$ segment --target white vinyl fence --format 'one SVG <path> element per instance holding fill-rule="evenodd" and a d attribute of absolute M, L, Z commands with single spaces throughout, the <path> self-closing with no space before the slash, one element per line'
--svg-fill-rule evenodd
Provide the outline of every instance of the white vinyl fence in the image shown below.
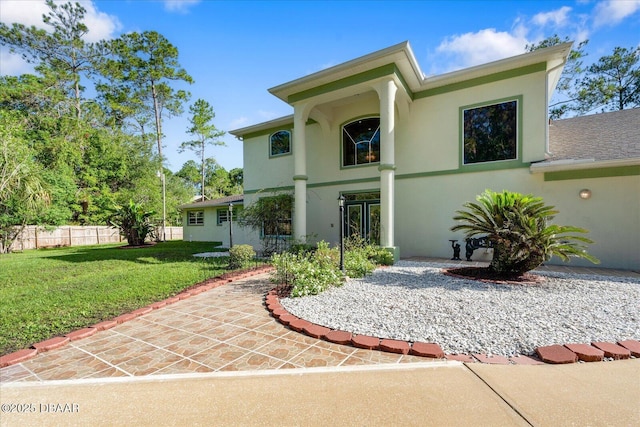
<path fill-rule="evenodd" d="M 120 236 L 117 228 L 106 226 L 62 226 L 50 231 L 45 230 L 36 226 L 27 226 L 13 243 L 11 250 L 21 250 L 51 247 L 76 246 L 123 242 L 123 238 Z M 182 240 L 183 236 L 183 232 L 182 227 L 166 227 L 165 232 L 165 240 Z M 162 237 L 162 229 L 157 230 Z"/>

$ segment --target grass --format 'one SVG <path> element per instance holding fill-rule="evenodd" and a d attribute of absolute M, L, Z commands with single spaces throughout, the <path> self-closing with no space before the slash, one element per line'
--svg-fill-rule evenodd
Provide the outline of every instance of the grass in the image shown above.
<path fill-rule="evenodd" d="M 32 345 L 43 340 L 89 326 L 172 296 L 197 283 L 225 272 L 228 264 L 228 257 L 212 258 L 195 258 L 192 254 L 213 251 L 215 244 L 208 242 L 169 241 L 150 247 L 135 249 L 122 249 L 119 244 L 36 250 L 0 255 L 0 356 Z"/>

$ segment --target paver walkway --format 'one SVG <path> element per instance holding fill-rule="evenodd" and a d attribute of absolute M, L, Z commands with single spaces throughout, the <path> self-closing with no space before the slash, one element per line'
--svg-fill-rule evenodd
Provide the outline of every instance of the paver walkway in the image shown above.
<path fill-rule="evenodd" d="M 16 382 L 118 377 L 211 372 L 268 370 L 298 368 L 410 363 L 423 363 L 434 359 L 354 348 L 312 338 L 288 329 L 269 315 L 264 305 L 263 296 L 272 286 L 264 275 L 239 280 L 180 301 L 88 337 L 74 341 L 61 348 L 41 353 L 29 360 L 0 369 L 0 382 L 4 384 Z M 640 273 L 627 271 L 560 267 L 547 267 L 548 270 L 640 277 Z M 441 259 L 421 259 L 422 261 L 449 262 Z"/>
<path fill-rule="evenodd" d="M 272 286 L 264 275 L 236 281 L 164 307 L 86 338 L 71 342 L 64 347 L 42 353 L 27 361 L 0 369 L 0 382 L 59 380 L 230 371 L 264 370 L 327 366 L 342 366 L 390 363 L 423 362 L 430 360 L 419 357 L 358 349 L 314 339 L 288 329 L 271 317 L 264 306 L 263 297 Z"/>

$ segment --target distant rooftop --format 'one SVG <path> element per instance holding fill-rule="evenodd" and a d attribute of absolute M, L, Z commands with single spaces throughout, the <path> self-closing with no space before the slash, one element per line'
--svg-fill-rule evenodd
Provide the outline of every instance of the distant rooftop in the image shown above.
<path fill-rule="evenodd" d="M 244 196 L 242 195 L 232 195 L 226 197 L 215 199 L 202 201 L 186 204 L 181 205 L 178 207 L 182 209 L 187 208 L 200 208 L 207 207 L 226 206 L 230 203 L 242 204 Z"/>
<path fill-rule="evenodd" d="M 640 108 L 624 110 L 552 121 L 549 127 L 549 143 L 552 156 L 549 161 L 572 159 L 578 160 L 587 159 L 592 159 L 596 161 L 625 159 L 640 158 Z"/>

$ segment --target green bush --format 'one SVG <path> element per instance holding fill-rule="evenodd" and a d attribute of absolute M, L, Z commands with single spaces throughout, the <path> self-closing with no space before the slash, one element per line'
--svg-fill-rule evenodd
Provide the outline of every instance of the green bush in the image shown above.
<path fill-rule="evenodd" d="M 256 255 L 256 254 L 252 246 L 245 244 L 236 245 L 229 249 L 229 253 L 230 257 L 229 262 L 229 269 L 238 269 L 246 266 Z"/>
<path fill-rule="evenodd" d="M 276 271 L 272 274 L 272 281 L 279 284 L 286 284 L 292 286 L 291 296 L 295 297 L 318 294 L 332 286 L 340 286 L 343 282 L 343 277 L 338 267 L 339 257 L 339 252 L 337 248 L 330 249 L 327 242 L 320 241 L 315 251 L 295 253 L 287 252 L 280 254 L 274 254 L 271 259 Z"/>
<path fill-rule="evenodd" d="M 374 246 L 369 246 L 369 259 L 373 261 L 374 264 L 378 265 L 382 265 L 389 266 L 394 264 L 394 255 L 389 251 L 383 248 Z"/>
<path fill-rule="evenodd" d="M 566 262 L 571 257 L 583 258 L 598 264 L 597 259 L 586 252 L 585 244 L 593 243 L 590 239 L 577 234 L 587 233 L 587 230 L 572 226 L 562 226 L 549 223 L 558 212 L 551 206 L 546 206 L 541 198 L 508 191 L 497 193 L 486 189 L 485 192 L 477 197 L 477 203 L 471 202 L 463 204 L 467 211 L 457 211 L 454 220 L 463 222 L 451 228 L 452 231 L 464 231 L 467 237 L 486 235 L 493 245 L 493 256 L 489 269 L 497 275 L 510 276 L 519 276 L 537 267 L 554 255 Z"/>

